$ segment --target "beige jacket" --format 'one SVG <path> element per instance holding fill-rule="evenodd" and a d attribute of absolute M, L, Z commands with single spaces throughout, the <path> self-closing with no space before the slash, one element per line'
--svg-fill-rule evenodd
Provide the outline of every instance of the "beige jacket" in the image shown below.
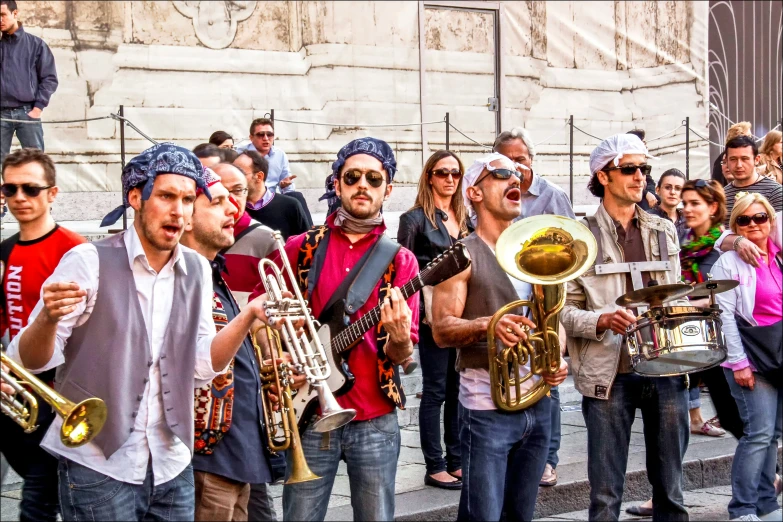
<path fill-rule="evenodd" d="M 603 275 L 596 275 L 594 266 L 582 275 L 567 284 L 567 302 L 560 315 L 560 319 L 567 335 L 567 344 L 576 389 L 584 396 L 602 399 L 609 399 L 613 382 L 617 373 L 623 337 L 609 330 L 599 335 L 595 331 L 601 313 L 613 312 L 619 308 L 615 303 L 616 298 L 633 289 L 626 289 L 626 277 L 624 273 Z M 637 206 L 636 213 L 647 259 L 652 262 L 660 260 L 658 240 L 658 230 L 665 231 L 669 256 L 671 263 L 671 270 L 663 272 L 651 272 L 650 277 L 662 284 L 673 284 L 680 280 L 679 246 L 675 227 L 671 221 L 648 213 Z M 614 222 L 601 204 L 595 215 L 601 231 L 601 238 L 605 264 L 625 262 L 618 240 Z M 687 304 L 686 300 L 671 304 Z"/>

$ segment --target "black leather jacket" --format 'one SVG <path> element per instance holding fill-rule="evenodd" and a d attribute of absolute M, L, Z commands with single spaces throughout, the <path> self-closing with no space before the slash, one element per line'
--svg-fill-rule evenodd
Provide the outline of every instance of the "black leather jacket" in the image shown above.
<path fill-rule="evenodd" d="M 432 223 L 426 218 L 423 209 L 419 207 L 408 211 L 400 216 L 397 240 L 402 246 L 413 252 L 417 259 L 421 270 L 436 257 L 452 246 L 453 242 L 460 238 L 454 238 L 450 237 L 448 230 L 443 222 L 444 218 L 448 219 L 447 214 L 436 208 L 436 218 L 437 228 L 433 228 Z"/>

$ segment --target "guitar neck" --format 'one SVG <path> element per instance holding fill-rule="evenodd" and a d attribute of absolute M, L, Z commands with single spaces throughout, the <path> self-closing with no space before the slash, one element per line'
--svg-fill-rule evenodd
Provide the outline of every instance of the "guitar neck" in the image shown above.
<path fill-rule="evenodd" d="M 365 332 L 379 323 L 381 314 L 381 305 L 379 304 L 358 320 L 349 326 L 339 334 L 332 340 L 332 348 L 338 353 L 342 353 L 351 347 L 363 336 Z M 422 277 L 427 272 L 427 268 L 407 283 L 400 289 L 404 299 L 407 299 L 421 289 L 424 285 Z"/>

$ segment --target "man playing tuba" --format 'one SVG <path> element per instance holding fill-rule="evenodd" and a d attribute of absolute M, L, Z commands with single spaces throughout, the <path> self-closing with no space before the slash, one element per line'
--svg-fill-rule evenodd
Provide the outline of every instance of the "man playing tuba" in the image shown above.
<path fill-rule="evenodd" d="M 487 332 L 491 314 L 509 303 L 531 297 L 531 285 L 509 277 L 501 268 L 495 256 L 496 241 L 521 213 L 520 179 L 513 162 L 502 154 L 492 153 L 475 161 L 466 173 L 463 185 L 463 197 L 476 226 L 475 232 L 462 241 L 470 253 L 472 264 L 470 268 L 435 287 L 433 298 L 433 334 L 437 345 L 458 347 L 457 368 L 460 373 L 460 436 L 463 465 L 463 485 L 457 520 L 499 520 L 504 507 L 508 520 L 532 520 L 539 483 L 546 463 L 550 434 L 550 399 L 547 395 L 531 406 L 512 412 L 499 411 L 493 399 L 487 343 Z M 506 347 L 527 339 L 526 330 L 537 326 L 523 315 L 506 314 L 496 323 L 495 336 Z M 567 365 L 562 361 L 559 371 L 543 377 L 547 385 L 556 386 L 567 377 Z M 538 384 L 541 377 L 535 376 L 522 383 L 521 394 L 525 394 Z"/>

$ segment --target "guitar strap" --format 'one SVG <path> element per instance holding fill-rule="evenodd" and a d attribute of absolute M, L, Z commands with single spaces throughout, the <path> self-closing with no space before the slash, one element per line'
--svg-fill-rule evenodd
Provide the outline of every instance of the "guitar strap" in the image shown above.
<path fill-rule="evenodd" d="M 393 260 L 401 246 L 386 236 L 382 235 L 372 248 L 368 250 L 342 282 L 323 309 L 322 313 L 329 310 L 338 300 L 346 298 L 344 313 L 347 321 L 347 316 L 362 308 L 380 279 L 381 282 L 379 289 L 379 302 L 389 295 L 395 272 Z M 325 260 L 330 231 L 326 225 L 311 228 L 305 235 L 297 260 L 298 283 L 307 300 L 311 298 Z M 386 396 L 399 408 L 404 409 L 405 397 L 401 384 L 398 368 L 388 358 L 385 353 L 385 346 L 388 339 L 388 334 L 380 323 L 376 328 L 376 343 L 378 355 L 378 373 L 379 383 Z"/>

